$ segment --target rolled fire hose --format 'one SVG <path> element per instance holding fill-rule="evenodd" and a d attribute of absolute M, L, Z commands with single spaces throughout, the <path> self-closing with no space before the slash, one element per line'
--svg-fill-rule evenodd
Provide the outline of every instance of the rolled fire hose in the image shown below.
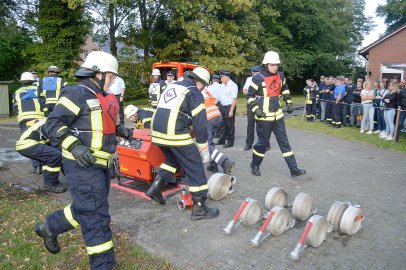
<path fill-rule="evenodd" d="M 300 259 L 300 255 L 307 246 L 308 245 L 314 247 L 320 246 L 322 242 L 326 239 L 326 235 L 329 229 L 329 225 L 326 218 L 318 215 L 313 215 L 308 221 L 302 234 L 298 242 L 295 247 L 289 255 L 291 259 L 296 261 Z"/>
<path fill-rule="evenodd" d="M 263 219 L 263 215 L 264 209 L 262 205 L 259 201 L 252 199 L 251 199 L 243 211 L 240 216 L 242 224 L 248 227 L 251 227 L 258 223 L 259 221 Z"/>
<path fill-rule="evenodd" d="M 333 229 L 333 231 L 339 231 L 340 229 L 340 223 L 344 213 L 350 205 L 348 202 L 335 201 L 331 206 L 328 213 L 327 218 L 328 222 L 332 225 Z"/>
<path fill-rule="evenodd" d="M 340 226 L 340 231 L 344 233 L 349 235 L 353 235 L 358 232 L 358 231 L 361 227 L 361 222 L 363 221 L 364 217 L 364 212 L 363 208 L 356 206 L 350 205 L 345 211 L 341 219 Z"/>
<path fill-rule="evenodd" d="M 307 220 L 310 216 L 311 215 L 316 213 L 318 209 L 314 207 L 314 203 L 313 198 L 310 194 L 302 192 L 296 196 L 296 197 L 293 203 L 292 208 L 292 216 L 298 220 Z"/>
<path fill-rule="evenodd" d="M 279 187 L 272 187 L 268 192 L 265 199 L 265 209 L 269 210 L 276 206 L 285 207 L 287 206 L 288 200 L 288 196 L 286 192 L 286 191 Z"/>
<path fill-rule="evenodd" d="M 292 219 L 287 209 L 280 206 L 276 206 L 271 209 L 272 210 L 270 211 L 274 213 L 272 218 L 267 227 L 266 226 L 266 231 L 270 233 L 274 236 L 278 236 L 284 233 L 288 229 L 293 227 L 295 223 Z"/>
<path fill-rule="evenodd" d="M 319 215 L 314 215 L 313 218 L 313 224 L 307 236 L 306 240 L 306 244 L 313 247 L 317 247 L 321 245 L 322 242 L 326 239 L 326 235 L 328 230 L 328 223 L 327 218 L 324 217 Z"/>
<path fill-rule="evenodd" d="M 221 173 L 214 173 L 208 180 L 208 197 L 213 200 L 218 201 L 222 199 L 233 192 L 232 186 L 236 183 L 236 178 L 232 176 Z"/>

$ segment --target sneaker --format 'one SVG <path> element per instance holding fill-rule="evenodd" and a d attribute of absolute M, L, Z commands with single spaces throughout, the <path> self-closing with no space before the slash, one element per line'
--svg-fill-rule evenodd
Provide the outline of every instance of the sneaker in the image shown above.
<path fill-rule="evenodd" d="M 370 130 L 365 134 L 371 135 L 369 134 L 373 134 L 373 131 L 371 130 Z"/>
<path fill-rule="evenodd" d="M 379 130 L 374 131 L 376 132 L 372 132 L 375 134 L 381 133 L 381 131 Z"/>
<path fill-rule="evenodd" d="M 384 139 L 385 139 L 389 136 L 387 134 L 383 134 L 385 135 L 379 136 L 379 138 Z"/>
<path fill-rule="evenodd" d="M 385 140 L 390 141 L 392 141 L 394 139 L 393 136 L 387 136 L 385 139 Z"/>
<path fill-rule="evenodd" d="M 363 131 L 361 128 L 360 133 L 364 133 L 364 129 Z"/>
<path fill-rule="evenodd" d="M 381 137 L 387 134 L 386 133 L 385 131 L 381 131 L 379 135 L 379 137 Z"/>

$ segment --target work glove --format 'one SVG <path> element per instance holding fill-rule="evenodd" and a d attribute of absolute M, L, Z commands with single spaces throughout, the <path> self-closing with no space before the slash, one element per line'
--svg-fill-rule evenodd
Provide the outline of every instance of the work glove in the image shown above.
<path fill-rule="evenodd" d="M 266 115 L 262 110 L 258 108 L 259 109 L 256 109 L 254 113 L 257 118 L 265 118 L 266 116 Z"/>
<path fill-rule="evenodd" d="M 207 144 L 200 146 L 199 144 L 199 150 L 201 155 L 202 161 L 203 163 L 207 163 L 211 161 L 210 154 L 208 149 L 208 145 Z"/>
<path fill-rule="evenodd" d="M 121 124 L 116 127 L 116 135 L 123 138 L 128 139 L 126 140 L 132 139 L 133 135 L 133 130 L 135 129 L 127 128 L 122 124 Z"/>
<path fill-rule="evenodd" d="M 293 107 L 292 103 L 287 103 L 287 110 L 288 114 L 291 114 L 293 111 Z"/>
<path fill-rule="evenodd" d="M 71 152 L 74 157 L 79 165 L 79 166 L 84 167 L 86 168 L 91 166 L 96 162 L 96 158 L 92 155 L 93 151 L 87 147 L 81 144 L 78 144 L 78 145 L 73 148 L 72 148 Z"/>

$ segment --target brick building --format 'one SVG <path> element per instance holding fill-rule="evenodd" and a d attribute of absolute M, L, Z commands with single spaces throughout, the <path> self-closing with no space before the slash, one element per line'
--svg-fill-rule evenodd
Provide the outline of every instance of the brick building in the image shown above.
<path fill-rule="evenodd" d="M 384 36 L 371 44 L 360 50 L 359 54 L 367 60 L 367 66 L 366 70 L 371 80 L 378 80 L 384 78 L 392 79 L 395 78 L 402 80 L 406 79 L 406 28 L 406 24 L 389 34 Z"/>

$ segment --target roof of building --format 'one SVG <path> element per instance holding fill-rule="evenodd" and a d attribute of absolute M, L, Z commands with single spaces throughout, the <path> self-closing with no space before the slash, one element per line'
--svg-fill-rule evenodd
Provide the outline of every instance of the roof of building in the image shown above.
<path fill-rule="evenodd" d="M 359 50 L 359 55 L 363 56 L 364 58 L 368 58 L 365 56 L 369 54 L 369 50 L 379 44 L 396 34 L 406 29 L 406 24 L 405 24 L 396 30 L 382 37 L 374 42 L 363 48 Z"/>

